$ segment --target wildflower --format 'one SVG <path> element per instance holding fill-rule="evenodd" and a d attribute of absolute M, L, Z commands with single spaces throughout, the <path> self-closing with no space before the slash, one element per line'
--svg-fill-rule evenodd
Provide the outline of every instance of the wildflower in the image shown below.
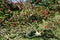
<path fill-rule="evenodd" d="M 41 36 L 41 33 L 40 33 L 37 31 L 36 30 L 35 36 Z"/>

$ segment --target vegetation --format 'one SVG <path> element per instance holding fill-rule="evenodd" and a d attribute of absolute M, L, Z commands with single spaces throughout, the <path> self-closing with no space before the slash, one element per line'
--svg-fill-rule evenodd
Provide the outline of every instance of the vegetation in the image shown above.
<path fill-rule="evenodd" d="M 15 3 L 10 3 L 6 2 L 7 0 L 6 1 L 2 0 L 0 0 L 0 40 L 60 40 L 60 0 L 45 0 L 37 1 L 39 0 L 25 1 L 23 3 L 23 1 L 19 3 L 18 2 L 14 4 Z"/>

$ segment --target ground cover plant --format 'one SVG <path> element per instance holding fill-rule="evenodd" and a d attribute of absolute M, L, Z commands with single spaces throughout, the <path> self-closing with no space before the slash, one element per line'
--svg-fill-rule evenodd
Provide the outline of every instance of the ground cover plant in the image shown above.
<path fill-rule="evenodd" d="M 0 0 L 0 40 L 60 40 L 60 0 L 22 0 L 24 1 L 20 0 L 14 0 L 16 1 L 8 0 L 4 1 L 6 0 Z"/>

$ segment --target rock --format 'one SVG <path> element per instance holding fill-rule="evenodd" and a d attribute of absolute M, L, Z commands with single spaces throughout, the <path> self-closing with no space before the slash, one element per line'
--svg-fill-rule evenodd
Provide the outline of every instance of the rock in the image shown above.
<path fill-rule="evenodd" d="M 23 3 L 29 1 L 27 0 L 8 0 L 5 2 L 11 3 L 9 4 L 13 3 L 14 4 L 19 3 Z"/>

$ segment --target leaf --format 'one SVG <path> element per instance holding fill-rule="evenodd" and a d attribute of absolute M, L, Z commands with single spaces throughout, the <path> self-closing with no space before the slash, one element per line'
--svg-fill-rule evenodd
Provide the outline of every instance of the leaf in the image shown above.
<path fill-rule="evenodd" d="M 41 24 L 37 25 L 39 26 L 38 29 L 39 30 L 41 31 L 44 30 L 43 25 Z"/>
<path fill-rule="evenodd" d="M 15 14 L 19 14 L 19 11 L 14 11 Z"/>

